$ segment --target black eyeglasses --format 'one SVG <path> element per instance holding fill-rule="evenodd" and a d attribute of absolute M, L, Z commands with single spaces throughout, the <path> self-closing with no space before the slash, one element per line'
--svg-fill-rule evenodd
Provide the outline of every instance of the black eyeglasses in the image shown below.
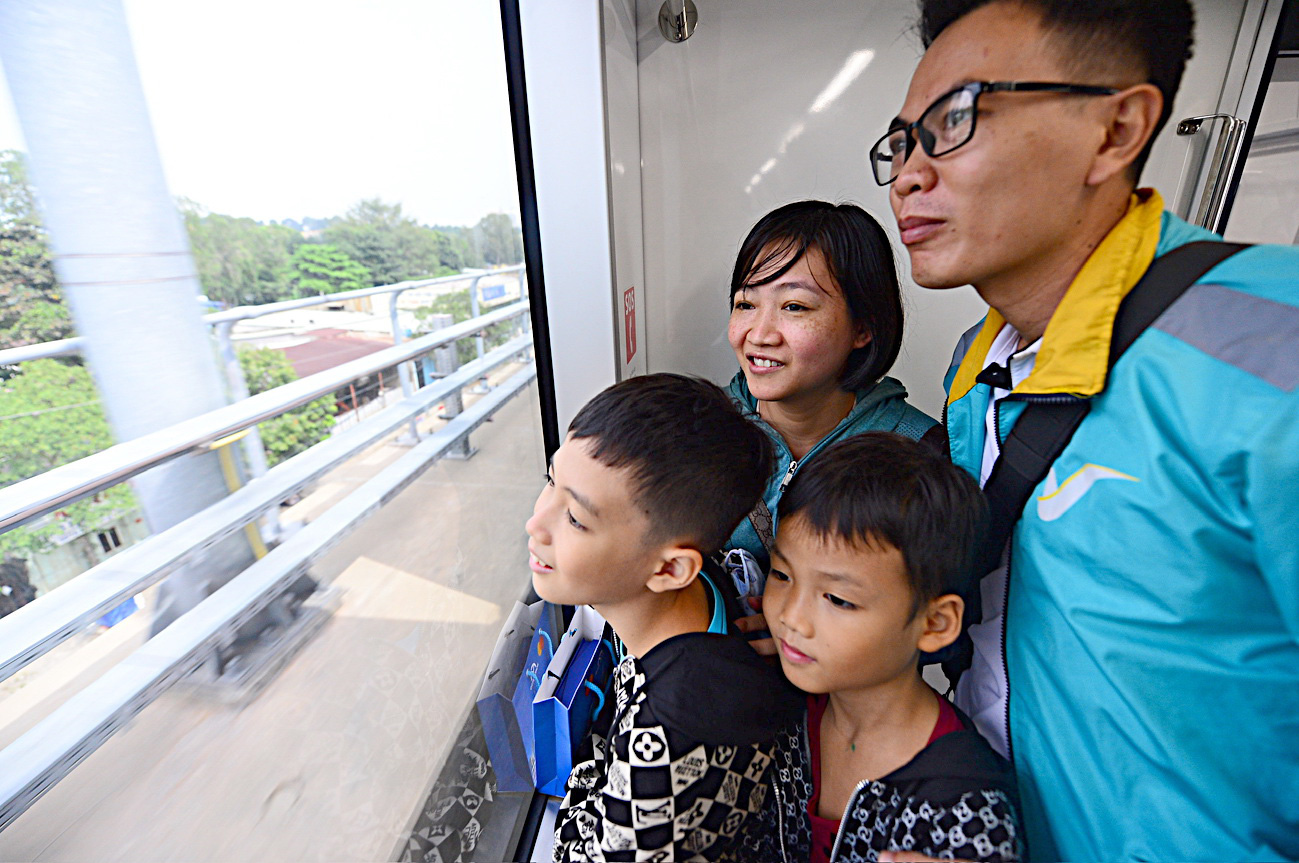
<path fill-rule="evenodd" d="M 1059 83 L 1002 81 L 998 82 L 972 82 L 958 87 L 939 97 L 914 122 L 893 128 L 880 138 L 871 149 L 870 156 L 875 178 L 879 185 L 886 186 L 894 181 L 918 142 L 930 157 L 942 156 L 966 144 L 974 135 L 978 113 L 977 107 L 980 95 L 989 92 L 1043 92 L 1097 96 L 1112 95 L 1121 91 L 1107 87 Z"/>

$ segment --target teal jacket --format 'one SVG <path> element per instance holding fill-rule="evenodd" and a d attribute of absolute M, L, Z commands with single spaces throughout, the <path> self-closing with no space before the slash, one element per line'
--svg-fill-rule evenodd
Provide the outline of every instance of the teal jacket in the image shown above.
<path fill-rule="evenodd" d="M 876 431 L 893 432 L 917 440 L 937 424 L 932 418 L 905 402 L 906 390 L 899 381 L 887 376 L 871 387 L 857 391 L 855 405 L 848 415 L 800 460 L 796 462 L 783 438 L 768 424 L 758 416 L 756 399 L 752 396 L 742 373 L 737 373 L 729 385 L 730 395 L 747 417 L 762 427 L 771 440 L 775 450 L 777 463 L 764 493 L 764 500 L 771 513 L 773 535 L 778 523 L 777 506 L 782 493 L 800 466 L 836 441 L 862 433 Z M 728 548 L 746 548 L 766 567 L 769 563 L 768 556 L 750 520 L 746 517 L 733 533 Z"/>
<path fill-rule="evenodd" d="M 1158 194 L 1145 191 L 1089 260 L 1049 323 L 1033 374 L 998 404 L 998 432 L 1003 441 L 1028 399 L 1069 394 L 1092 399 L 1091 411 L 1030 500 L 1012 536 L 1004 626 L 1004 670 L 1009 682 L 1009 748 L 1019 779 L 1030 856 L 1043 860 L 1266 860 L 1299 858 L 1299 424 L 1299 248 L 1269 246 L 1249 248 L 1211 270 L 1135 342 L 1107 376 L 1105 367 L 1114 310 L 1154 257 L 1185 243 L 1215 237 L 1164 212 Z M 978 477 L 990 388 L 974 381 L 1002 319 L 993 310 L 949 371 L 946 421 L 954 461 Z"/>

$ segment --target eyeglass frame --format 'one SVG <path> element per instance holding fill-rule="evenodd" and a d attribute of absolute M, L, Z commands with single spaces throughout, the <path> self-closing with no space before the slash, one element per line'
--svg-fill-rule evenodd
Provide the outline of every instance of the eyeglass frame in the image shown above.
<path fill-rule="evenodd" d="M 915 121 L 890 128 L 872 145 L 869 152 L 873 177 L 879 186 L 890 186 L 897 178 L 896 174 L 887 181 L 880 181 L 877 154 L 885 141 L 900 131 L 905 134 L 906 148 L 898 173 L 915 150 L 917 141 L 928 156 L 935 158 L 946 155 L 965 145 L 974 137 L 978 116 L 978 99 L 982 94 L 990 92 L 1045 92 L 1066 94 L 1100 96 L 1113 95 L 1123 91 L 1111 87 L 1051 82 L 997 81 L 975 81 L 958 86 L 941 95 L 928 105 Z M 931 132 L 922 125 L 929 113 L 945 101 L 963 91 L 970 91 L 972 95 L 970 132 L 960 143 L 940 152 L 934 152 L 936 140 Z"/>

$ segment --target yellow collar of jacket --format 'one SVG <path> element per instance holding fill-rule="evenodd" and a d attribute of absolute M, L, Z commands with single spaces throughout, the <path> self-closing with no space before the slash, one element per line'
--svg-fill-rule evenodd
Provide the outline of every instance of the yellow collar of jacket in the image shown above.
<path fill-rule="evenodd" d="M 1069 394 L 1091 397 L 1103 390 L 1109 366 L 1109 352 L 1114 319 L 1122 300 L 1142 277 L 1154 259 L 1161 228 L 1163 201 L 1158 191 L 1144 188 L 1133 193 L 1127 212 L 1091 254 L 1071 284 L 1047 325 L 1032 374 L 1013 390 L 1019 394 Z M 983 326 L 963 360 L 952 383 L 948 404 L 957 401 L 973 388 L 977 374 L 983 369 L 989 348 L 1006 321 L 996 310 L 990 308 Z"/>

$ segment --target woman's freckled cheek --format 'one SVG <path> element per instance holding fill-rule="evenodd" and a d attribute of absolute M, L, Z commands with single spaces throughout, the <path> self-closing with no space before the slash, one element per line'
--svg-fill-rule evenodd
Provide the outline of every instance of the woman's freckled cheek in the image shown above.
<path fill-rule="evenodd" d="M 830 322 L 824 319 L 813 319 L 804 325 L 803 329 L 810 336 L 820 339 L 830 334 Z"/>

